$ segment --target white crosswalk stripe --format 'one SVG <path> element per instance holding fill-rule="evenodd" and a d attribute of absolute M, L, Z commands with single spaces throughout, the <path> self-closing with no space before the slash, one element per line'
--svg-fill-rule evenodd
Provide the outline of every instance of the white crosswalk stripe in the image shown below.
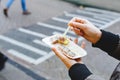
<path fill-rule="evenodd" d="M 46 47 L 49 47 L 47 45 L 40 40 L 36 39 L 32 41 L 35 43 Z"/>
<path fill-rule="evenodd" d="M 67 25 L 66 24 L 66 28 L 63 28 L 59 26 L 52 25 L 44 23 L 38 22 L 37 24 L 46 28 L 55 29 L 56 30 L 63 31 L 63 32 L 67 29 Z M 75 33 L 72 32 L 67 32 L 73 34 Z"/>
<path fill-rule="evenodd" d="M 70 20 L 60 19 L 62 18 L 53 17 L 52 20 L 53 20 L 66 23 L 66 25 L 69 21 Z"/>
<path fill-rule="evenodd" d="M 82 16 L 81 14 L 81 16 L 79 15 L 68 13 L 66 11 L 65 15 L 71 17 L 79 17 L 84 18 L 90 20 L 94 22 L 98 22 L 104 24 L 106 24 L 106 22 L 99 20 L 95 20 L 97 19 L 90 18 L 86 16 Z"/>
<path fill-rule="evenodd" d="M 101 27 L 100 28 L 100 29 L 104 29 L 114 24 L 119 21 L 120 21 L 120 17 L 115 20 Z"/>
<path fill-rule="evenodd" d="M 66 20 L 61 18 L 53 17 L 52 19 L 59 22 L 67 23 L 71 20 Z M 97 26 L 99 27 L 104 25 L 102 25 L 94 22 L 93 22 L 92 23 Z M 75 17 L 76 17 L 76 16 L 75 15 Z"/>
<path fill-rule="evenodd" d="M 34 52 L 41 55 L 46 55 L 47 53 L 45 51 L 41 50 L 29 45 L 18 41 L 5 36 L 1 35 L 0 34 L 0 39 L 8 42 L 12 44 L 26 49 Z"/>
<path fill-rule="evenodd" d="M 37 65 L 37 64 L 41 63 L 47 59 L 48 59 L 54 55 L 54 53 L 50 51 L 49 46 L 45 44 L 40 40 L 43 38 L 48 37 L 48 35 L 61 34 L 66 30 L 68 26 L 67 25 L 71 18 L 75 17 L 79 17 L 88 19 L 90 21 L 96 26 L 101 29 L 104 29 L 119 21 L 120 21 L 120 13 L 109 11 L 104 10 L 100 9 L 86 7 L 82 10 L 77 10 L 73 12 L 66 12 L 66 10 L 62 16 L 60 16 L 51 18 L 51 21 L 46 23 L 47 22 L 37 22 L 37 27 L 35 24 L 35 29 L 31 26 L 29 26 L 33 28 L 26 27 L 28 28 L 19 28 L 16 30 L 20 32 L 16 33 L 13 34 L 16 34 L 21 35 L 25 37 L 26 41 L 24 40 L 26 42 L 22 42 L 23 40 L 23 39 L 16 36 L 14 36 L 19 38 L 17 39 L 13 39 L 11 35 L 11 37 L 3 36 L 5 35 L 0 35 L 0 40 L 1 40 L 17 47 L 15 49 L 9 46 L 5 45 L 3 45 L 3 43 L 0 44 L 2 48 L 2 44 L 3 46 L 7 51 L 9 53 L 30 63 Z M 25 53 L 30 51 L 31 52 L 35 52 L 33 53 L 37 55 L 31 55 L 32 56 L 36 56 L 39 58 L 35 59 L 33 58 L 24 54 Z M 78 36 L 74 36 L 75 34 L 74 32 L 70 31 L 69 31 L 67 35 L 68 37 L 73 39 L 77 37 Z M 84 39 L 81 37 L 80 36 L 79 41 L 81 41 Z M 23 48 L 21 49 L 26 51 L 22 51 L 17 48 Z M 34 31 L 35 30 L 37 30 L 37 28 L 40 29 L 40 31 Z M 48 33 L 43 31 L 41 31 L 42 30 L 48 31 Z M 29 38 L 31 42 L 29 42 L 28 44 Z M 7 33 L 9 34 L 14 33 L 10 32 L 12 33 Z M 66 27 L 65 25 L 66 23 Z M 30 52 L 29 56 L 30 54 L 31 54 Z M 23 35 L 24 34 L 26 35 Z"/>
<path fill-rule="evenodd" d="M 7 51 L 8 53 L 13 55 L 26 61 L 30 63 L 34 63 L 36 60 L 25 55 L 20 52 L 17 51 L 13 49 L 10 49 Z"/>
<path fill-rule="evenodd" d="M 111 11 L 105 10 L 94 8 L 86 7 L 85 10 L 92 11 L 97 12 L 95 11 L 106 14 L 110 14 L 114 16 L 120 17 L 120 13 L 115 12 Z"/>
<path fill-rule="evenodd" d="M 54 52 L 49 52 L 48 55 L 42 57 L 36 60 L 33 64 L 37 65 L 43 62 L 56 54 L 52 53 Z"/>
<path fill-rule="evenodd" d="M 96 18 L 107 21 L 111 21 L 112 20 L 108 18 L 114 18 L 112 19 L 117 18 L 115 16 L 111 16 L 103 14 L 99 14 L 91 12 L 90 12 L 83 10 L 78 10 L 75 12 L 80 13 L 91 15 L 95 18 Z"/>
<path fill-rule="evenodd" d="M 22 28 L 19 28 L 18 30 L 24 33 L 36 36 L 42 38 L 43 38 L 48 36 L 41 33 L 36 32 Z"/>

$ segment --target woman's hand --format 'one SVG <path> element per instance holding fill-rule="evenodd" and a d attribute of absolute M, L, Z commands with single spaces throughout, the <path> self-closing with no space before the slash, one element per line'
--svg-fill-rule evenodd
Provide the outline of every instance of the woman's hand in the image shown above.
<path fill-rule="evenodd" d="M 100 40 L 98 39 L 100 39 L 102 34 L 100 30 L 87 20 L 80 18 L 74 17 L 76 18 L 74 18 L 68 23 L 68 27 L 69 25 L 73 31 L 78 35 L 83 37 L 94 44 L 98 41 Z"/>
<path fill-rule="evenodd" d="M 52 49 L 53 51 L 61 60 L 66 66 L 68 69 L 73 65 L 79 62 L 80 63 L 82 63 L 81 58 L 77 59 L 74 60 L 69 58 L 66 56 L 65 56 L 63 52 L 54 47 Z M 85 42 L 82 42 L 81 47 L 84 48 L 85 48 Z M 76 39 L 73 41 L 77 44 L 78 43 L 78 39 Z"/>

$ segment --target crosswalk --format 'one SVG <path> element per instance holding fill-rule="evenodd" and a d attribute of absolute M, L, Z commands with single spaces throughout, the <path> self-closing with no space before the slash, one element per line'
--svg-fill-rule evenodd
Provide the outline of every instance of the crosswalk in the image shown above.
<path fill-rule="evenodd" d="M 50 48 L 45 44 L 41 41 L 42 39 L 48 36 L 50 36 L 54 34 L 61 34 L 65 31 L 67 27 L 67 23 L 74 17 L 79 17 L 87 19 L 92 22 L 95 26 L 101 29 L 102 29 L 106 28 L 120 20 L 120 13 L 95 8 L 85 7 L 87 8 L 81 9 L 80 9 L 70 12 L 65 11 L 63 15 L 62 13 L 61 15 L 56 17 L 52 17 L 52 18 L 44 22 L 37 22 L 37 23 L 32 25 L 28 27 L 24 27 L 16 29 L 14 29 L 6 33 L 7 34 L 0 35 L 0 48 L 3 49 L 8 52 L 8 53 L 13 55 L 29 63 L 37 65 L 38 64 L 48 59 L 54 55 L 54 53 L 52 53 Z M 75 38 L 77 36 L 74 33 L 69 31 L 67 35 L 67 36 L 71 38 Z M 78 39 L 81 41 L 82 39 L 83 38 Z"/>

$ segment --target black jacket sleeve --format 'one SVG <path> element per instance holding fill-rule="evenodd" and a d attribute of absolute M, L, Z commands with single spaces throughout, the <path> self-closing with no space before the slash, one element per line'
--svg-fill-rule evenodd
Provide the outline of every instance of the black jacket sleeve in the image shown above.
<path fill-rule="evenodd" d="M 92 74 L 84 64 L 76 63 L 78 64 L 73 65 L 69 70 L 69 75 L 71 79 L 72 80 L 84 80 L 89 76 Z"/>
<path fill-rule="evenodd" d="M 92 45 L 95 47 L 97 47 L 108 53 L 110 55 L 119 60 L 120 60 L 120 37 L 118 35 L 112 34 L 112 33 L 101 30 L 102 31 L 102 35 L 100 40 L 95 44 Z M 78 63 L 74 65 L 69 69 L 69 75 L 71 78 L 71 80 L 84 80 L 92 74 L 87 67 L 83 64 Z"/>
<path fill-rule="evenodd" d="M 119 35 L 116 35 L 112 33 L 102 30 L 100 31 L 102 31 L 102 35 L 100 40 L 95 44 L 93 44 L 93 47 L 97 47 L 108 53 L 109 55 L 119 60 L 120 60 L 120 39 Z"/>

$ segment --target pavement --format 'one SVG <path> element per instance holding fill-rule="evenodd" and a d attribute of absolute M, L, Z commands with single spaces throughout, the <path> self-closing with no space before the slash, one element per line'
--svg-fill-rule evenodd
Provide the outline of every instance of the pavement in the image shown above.
<path fill-rule="evenodd" d="M 35 23 L 41 22 L 58 25 L 61 25 L 61 23 L 56 23 L 51 20 L 51 18 L 59 16 L 59 18 L 64 18 L 65 20 L 65 16 L 60 17 L 66 12 L 68 12 L 72 13 L 72 11 L 79 10 L 79 7 L 60 0 L 43 0 L 27 1 L 27 4 L 28 10 L 32 12 L 32 14 L 28 16 L 25 16 L 20 13 L 22 13 L 21 6 L 19 3 L 20 2 L 16 0 L 12 6 L 9 11 L 9 18 L 7 18 L 2 14 L 2 10 L 4 7 L 7 0 L 5 0 L 1 2 L 0 13 L 0 39 L 2 39 L 3 39 L 3 36 L 1 38 L 1 34 L 2 35 L 7 36 L 13 38 L 12 40 L 10 39 L 6 38 L 8 39 L 7 40 L 13 41 L 12 44 L 14 43 L 14 44 L 18 45 L 19 42 L 21 41 L 28 44 L 32 45 L 34 44 L 30 41 L 34 38 L 37 39 L 41 39 L 41 38 L 37 38 L 29 35 L 18 32 L 18 30 L 32 30 L 37 32 L 44 33 L 45 34 L 40 36 L 50 35 L 53 30 L 45 28 L 39 24 L 39 26 Z M 32 59 L 25 56 L 22 58 L 19 58 L 20 55 L 12 56 L 14 55 L 10 54 L 11 50 L 6 50 L 9 48 L 13 49 L 17 49 L 19 51 L 23 51 L 23 53 L 27 53 L 29 52 L 35 59 L 37 58 L 41 58 L 41 56 L 39 55 L 33 55 L 33 51 L 35 53 L 38 47 L 37 51 L 41 51 L 39 50 L 38 49 L 43 49 L 44 51 L 44 47 L 34 45 L 35 48 L 33 50 L 33 47 L 29 46 L 30 49 L 31 47 L 32 52 L 20 48 L 21 46 L 19 45 L 19 48 L 10 44 L 8 43 L 6 44 L 5 42 L 1 40 L 0 43 L 1 44 L 0 48 L 4 48 L 3 52 L 6 55 L 11 59 L 7 61 L 6 68 L 1 72 L 0 73 L 0 80 L 25 80 L 70 80 L 67 69 L 64 65 L 57 57 L 53 55 L 48 58 L 45 59 L 41 62 L 40 63 L 36 62 L 36 66 L 35 64 L 30 64 L 33 62 L 29 61 Z M 89 52 L 87 56 L 83 58 L 84 63 L 86 64 L 93 73 L 99 75 L 107 80 L 109 80 L 110 74 L 111 76 L 112 72 L 118 63 L 119 61 L 109 56 L 105 53 L 98 49 L 96 49 L 91 47 L 91 44 L 86 41 L 87 43 L 86 49 L 88 53 Z M 116 33 L 120 33 L 119 31 L 120 27 L 119 28 L 120 23 L 119 19 L 118 21 L 114 22 L 114 24 L 108 25 L 108 28 L 104 28 L 107 30 Z M 27 50 L 28 45 L 22 44 L 27 47 L 25 47 Z M 110 21 L 110 22 L 114 21 L 113 17 Z M 37 35 L 38 36 L 35 32 L 34 35 Z M 50 49 L 45 49 L 46 51 Z M 49 27 L 51 27 L 50 24 Z M 63 29 L 64 28 L 60 29 L 63 30 Z M 14 39 L 15 39 L 14 42 L 13 39 Z M 45 55 L 44 59 L 46 57 Z M 21 36 L 22 34 L 22 38 Z M 18 37 L 19 35 L 19 39 Z M 93 56 L 94 54 L 94 58 Z"/>
<path fill-rule="evenodd" d="M 10 30 L 25 26 L 26 27 L 30 25 L 35 24 L 37 22 L 41 22 L 51 18 L 51 17 L 60 15 L 61 14 L 65 11 L 71 11 L 75 9 L 77 9 L 77 7 L 68 3 L 58 0 L 33 0 L 27 0 L 27 5 L 29 12 L 30 10 L 32 14 L 28 16 L 23 16 L 22 14 L 21 5 L 19 1 L 20 0 L 16 0 L 11 7 L 9 11 L 9 18 L 6 18 L 3 14 L 2 10 L 5 6 L 5 4 L 7 1 L 8 0 L 3 0 L 2 2 L 1 0 L 0 11 L 0 33 L 3 34 L 9 31 Z M 24 72 L 25 71 L 18 68 L 16 68 L 16 64 L 13 65 L 8 62 L 5 69 L 1 73 L 1 78 L 0 80 L 18 80 L 42 80 L 41 78 L 39 79 L 39 77 L 37 75 L 42 76 L 47 80 L 56 80 L 58 77 L 58 80 L 62 80 L 62 77 L 60 76 L 67 77 L 62 73 L 65 73 L 61 71 L 62 67 L 56 68 L 54 71 L 54 67 L 58 67 L 57 64 L 53 66 L 48 64 L 52 63 L 57 60 L 58 61 L 61 63 L 57 58 L 54 60 L 48 60 L 47 62 L 40 64 L 41 66 L 42 67 L 36 66 L 33 67 L 34 66 L 23 65 L 23 63 L 20 63 L 28 69 L 30 69 L 32 66 L 32 71 L 33 71 L 37 74 L 34 76 L 31 77 L 30 73 L 29 75 Z M 14 60 L 15 58 L 14 59 L 13 57 L 13 61 L 18 61 L 19 63 L 19 60 Z M 66 73 L 67 76 L 67 71 L 65 67 Z M 51 74 L 51 72 L 54 72 L 54 74 Z M 59 70 L 59 72 L 55 72 L 58 70 Z M 44 67 L 46 66 L 46 70 Z M 46 64 L 48 65 L 44 65 L 45 64 Z M 27 69 L 26 72 L 28 71 Z M 48 70 L 50 71 L 47 71 Z M 56 74 L 58 75 L 55 75 Z"/>

